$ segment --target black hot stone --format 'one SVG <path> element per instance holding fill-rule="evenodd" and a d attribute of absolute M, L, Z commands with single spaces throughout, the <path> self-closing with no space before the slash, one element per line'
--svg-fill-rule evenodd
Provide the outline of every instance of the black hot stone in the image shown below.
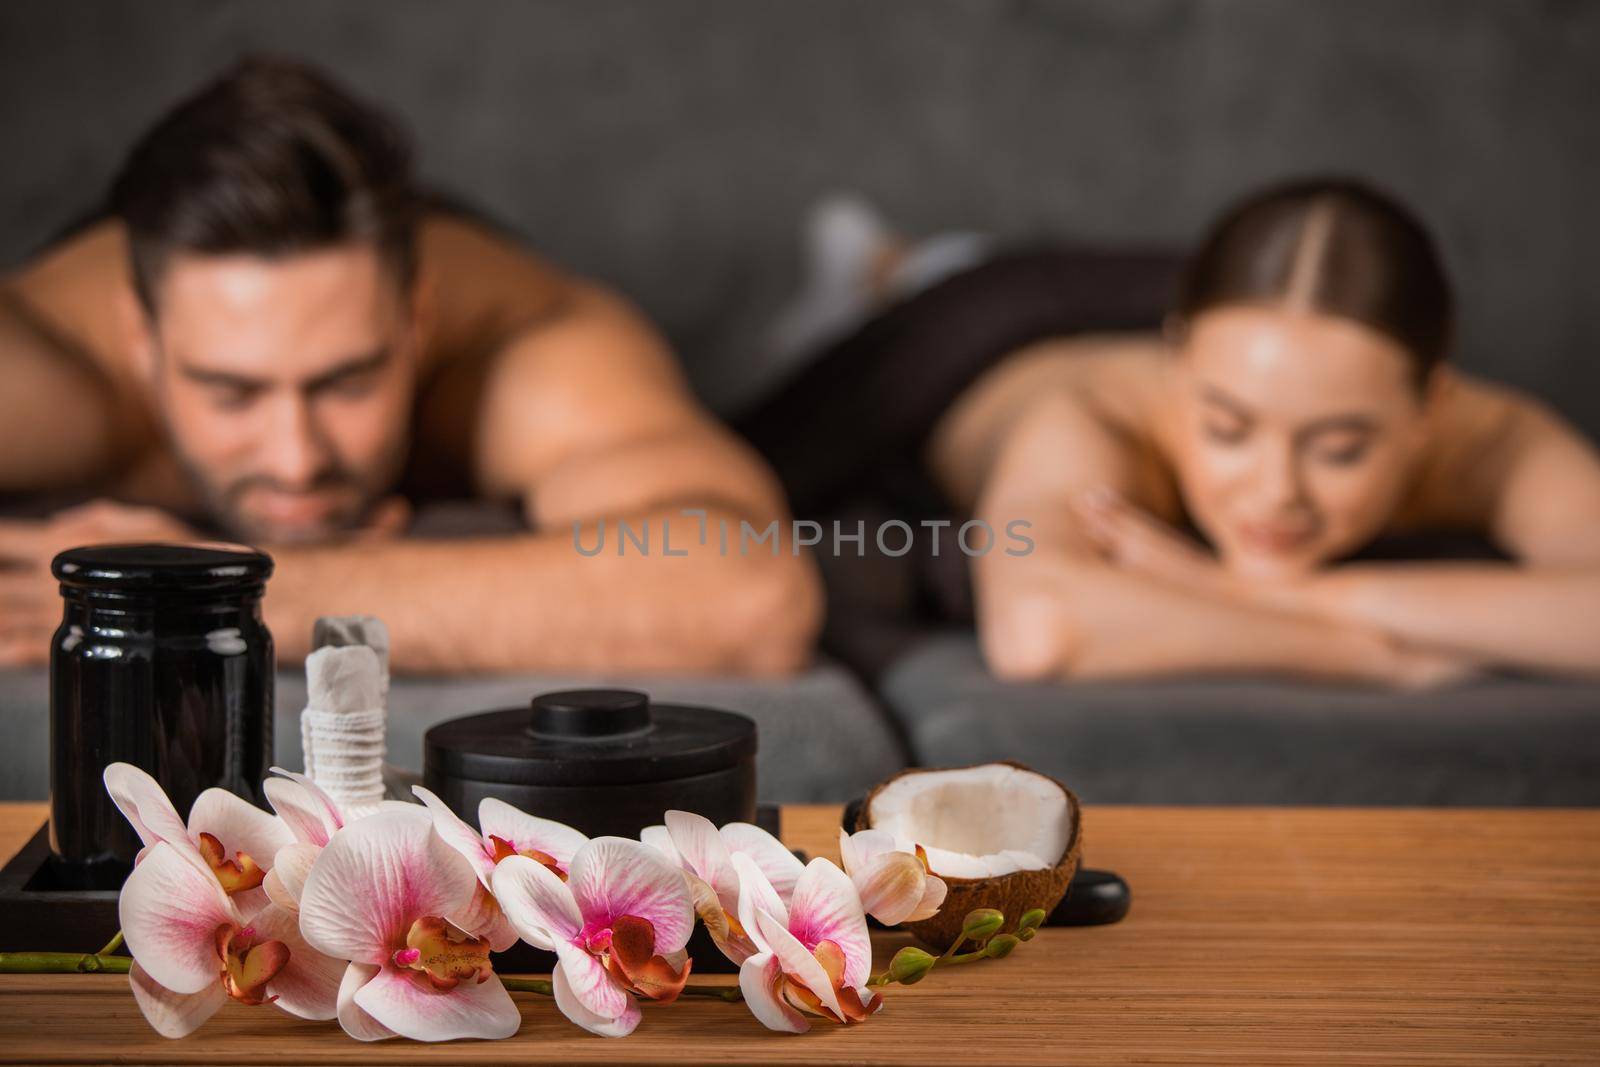
<path fill-rule="evenodd" d="M 493 711 L 452 720 L 429 729 L 424 738 L 424 783 L 461 816 L 476 825 L 478 803 L 485 797 L 496 797 L 532 814 L 569 824 L 590 836 L 615 835 L 636 838 L 643 827 L 659 823 L 666 809 L 692 810 L 719 825 L 732 821 L 755 821 L 755 724 L 745 716 L 710 708 L 653 703 L 639 691 L 597 689 L 555 692 L 536 697 L 530 707 Z"/>
<path fill-rule="evenodd" d="M 107 763 L 124 760 L 153 774 L 182 814 L 205 788 L 220 787 L 256 802 L 272 756 L 273 644 L 261 615 L 261 598 L 273 564 L 267 555 L 247 549 L 135 544 L 75 548 L 59 554 L 51 565 L 64 599 L 64 615 L 51 647 L 51 847 L 60 882 L 81 888 L 119 886 L 139 848 L 138 838 L 107 796 L 101 775 Z"/>

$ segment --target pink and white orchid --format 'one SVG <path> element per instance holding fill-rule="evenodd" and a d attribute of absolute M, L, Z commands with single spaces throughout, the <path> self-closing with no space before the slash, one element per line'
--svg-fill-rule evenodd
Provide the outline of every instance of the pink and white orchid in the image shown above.
<path fill-rule="evenodd" d="M 135 830 L 144 845 L 135 863 L 142 861 L 156 844 L 164 842 L 189 861 L 212 874 L 242 916 L 250 920 L 268 904 L 269 896 L 262 887 L 274 864 L 277 851 L 294 839 L 282 821 L 224 789 L 210 788 L 201 793 L 193 805 L 186 824 L 158 782 L 146 772 L 130 764 L 118 762 L 107 765 L 102 776 L 110 797 Z"/>
<path fill-rule="evenodd" d="M 520 1027 L 520 1014 L 490 965 L 488 941 L 465 934 L 455 920 L 470 907 L 477 881 L 472 867 L 434 832 L 432 819 L 421 806 L 407 805 L 371 814 L 336 831 L 315 859 L 299 899 L 300 931 L 313 947 L 348 963 L 337 995 L 337 1017 L 347 1033 L 360 1040 L 376 1040 L 399 1035 L 422 1041 L 509 1037 Z"/>
<path fill-rule="evenodd" d="M 585 843 L 573 857 L 566 882 L 546 865 L 522 856 L 509 856 L 496 866 L 491 879 L 494 893 L 509 920 L 523 938 L 536 945 L 552 946 L 559 959 L 551 982 L 557 1006 L 569 1019 L 602 1036 L 625 1036 L 637 1027 L 641 1014 L 633 994 L 665 1002 L 675 999 L 687 980 L 690 967 L 682 952 L 695 922 L 688 887 L 680 869 L 658 851 L 637 841 L 604 836 Z"/>
<path fill-rule="evenodd" d="M 924 850 L 919 846 L 904 846 L 890 831 L 869 829 L 852 834 L 840 829 L 840 850 L 844 868 L 855 886 L 867 913 L 888 926 L 923 920 L 937 914 L 945 899 L 948 887 L 942 879 L 931 873 Z"/>
<path fill-rule="evenodd" d="M 268 800 L 298 842 L 324 847 L 335 833 L 349 821 L 338 803 L 307 775 L 273 767 L 271 772 L 278 777 L 269 778 L 262 784 Z"/>
<path fill-rule="evenodd" d="M 420 786 L 413 786 L 413 792 L 432 813 L 435 831 L 473 866 L 479 881 L 471 906 L 462 918 L 466 932 L 488 938 L 492 951 L 504 951 L 520 939 L 517 931 L 505 917 L 492 892 L 491 878 L 497 864 L 512 856 L 524 856 L 549 868 L 556 876 L 565 882 L 575 853 L 589 838 L 565 824 L 527 814 L 497 798 L 484 798 L 478 806 L 479 831 L 472 828 L 432 792 Z M 535 946 L 549 950 L 550 944 Z"/>
<path fill-rule="evenodd" d="M 787 900 L 804 867 L 800 860 L 767 831 L 747 823 L 730 823 L 719 829 L 709 820 L 695 813 L 673 810 L 665 813 L 663 826 L 646 827 L 640 838 L 681 865 L 689 883 L 694 908 L 718 948 L 736 965 L 760 951 L 738 919 L 739 877 L 731 861 L 734 854 L 747 855 L 783 900 Z"/>
<path fill-rule="evenodd" d="M 821 856 L 806 866 L 787 905 L 749 856 L 734 854 L 733 861 L 740 877 L 740 921 L 760 949 L 740 967 L 740 990 L 755 1017 L 771 1029 L 799 1033 L 809 1029 L 808 1013 L 843 1024 L 862 1021 L 882 1007 L 882 997 L 865 986 L 871 967 L 871 945 L 861 901 L 848 875 Z"/>
<path fill-rule="evenodd" d="M 129 979 L 136 1000 L 147 1020 L 163 1037 L 180 1038 L 194 1031 L 230 998 L 251 1006 L 272 1001 L 288 1012 L 306 1019 L 333 1019 L 342 964 L 307 947 L 291 913 L 270 904 L 247 922 L 221 882 L 178 845 L 160 839 L 150 845 L 126 882 L 118 902 L 121 926 L 133 960 Z"/>
<path fill-rule="evenodd" d="M 293 842 L 280 849 L 263 884 L 263 889 L 274 903 L 295 910 L 306 878 L 317 856 L 335 833 L 349 823 L 373 812 L 367 810 L 355 816 L 342 807 L 309 776 L 273 766 L 275 776 L 262 783 L 268 800 L 293 835 Z M 382 800 L 373 810 L 414 810 L 415 805 L 396 800 Z"/>
<path fill-rule="evenodd" d="M 308 776 L 273 766 L 272 772 L 279 777 L 268 778 L 262 785 L 268 800 L 293 837 L 292 842 L 279 850 L 262 888 L 274 904 L 296 911 L 304 883 L 317 856 L 335 833 L 345 825 L 346 817 L 339 805 Z"/>

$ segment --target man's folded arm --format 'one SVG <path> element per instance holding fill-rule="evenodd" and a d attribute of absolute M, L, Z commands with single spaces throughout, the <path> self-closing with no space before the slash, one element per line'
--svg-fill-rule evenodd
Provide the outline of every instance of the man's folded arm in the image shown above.
<path fill-rule="evenodd" d="M 302 655 L 316 614 L 359 611 L 382 615 L 390 625 L 397 670 L 585 670 L 782 673 L 804 664 L 821 620 L 821 590 L 811 558 L 793 551 L 786 507 L 776 481 L 751 450 L 698 407 L 660 338 L 625 302 L 595 287 L 575 282 L 556 316 L 531 325 L 513 340 L 491 373 L 476 444 L 478 483 L 487 496 L 521 496 L 533 533 L 521 537 L 433 541 L 408 540 L 279 550 L 280 571 L 269 587 L 267 615 L 286 655 Z M 779 539 L 753 540 L 776 521 Z M 624 523 L 634 538 L 619 540 Z"/>
<path fill-rule="evenodd" d="M 423 672 L 488 671 L 608 671 L 777 674 L 795 670 L 806 662 L 820 616 L 820 592 L 809 557 L 792 555 L 786 530 L 776 555 L 769 542 L 739 550 L 740 521 L 760 530 L 767 522 L 743 510 L 711 503 L 706 510 L 707 544 L 698 543 L 702 519 L 668 503 L 605 519 L 603 546 L 598 552 L 600 520 L 584 524 L 576 540 L 571 527 L 538 535 L 429 541 L 416 539 L 274 550 L 280 568 L 268 587 L 267 618 L 285 658 L 300 658 L 307 652 L 312 622 L 320 614 L 358 612 L 377 614 L 389 624 L 396 670 Z M 619 533 L 619 522 L 648 539 L 648 554 Z M 719 525 L 730 529 L 728 555 L 720 554 Z"/>

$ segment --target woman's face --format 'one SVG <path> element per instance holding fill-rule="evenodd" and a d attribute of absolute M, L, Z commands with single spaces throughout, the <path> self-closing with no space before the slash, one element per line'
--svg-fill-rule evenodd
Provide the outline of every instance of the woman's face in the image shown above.
<path fill-rule="evenodd" d="M 1401 347 L 1378 332 L 1350 320 L 1292 308 L 1237 306 L 1209 310 L 1192 321 L 1182 346 L 1178 439 L 1178 477 L 1188 511 L 1230 569 L 1259 577 L 1294 578 L 1355 549 L 1378 533 L 1393 513 L 1420 453 L 1425 436 L 1423 395 L 1416 386 L 1413 365 Z"/>

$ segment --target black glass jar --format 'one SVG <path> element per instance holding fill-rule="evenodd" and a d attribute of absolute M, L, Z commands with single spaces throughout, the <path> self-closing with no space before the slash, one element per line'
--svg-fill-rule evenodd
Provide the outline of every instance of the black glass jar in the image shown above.
<path fill-rule="evenodd" d="M 152 773 L 184 817 L 200 792 L 216 785 L 260 804 L 260 786 L 272 761 L 274 645 L 261 613 L 261 601 L 273 564 L 268 555 L 245 548 L 133 544 L 74 548 L 58 555 L 51 566 L 66 603 L 51 649 L 51 848 L 61 881 L 80 888 L 115 887 L 126 874 L 140 843 L 107 794 L 101 777 L 106 764 L 122 760 Z"/>

